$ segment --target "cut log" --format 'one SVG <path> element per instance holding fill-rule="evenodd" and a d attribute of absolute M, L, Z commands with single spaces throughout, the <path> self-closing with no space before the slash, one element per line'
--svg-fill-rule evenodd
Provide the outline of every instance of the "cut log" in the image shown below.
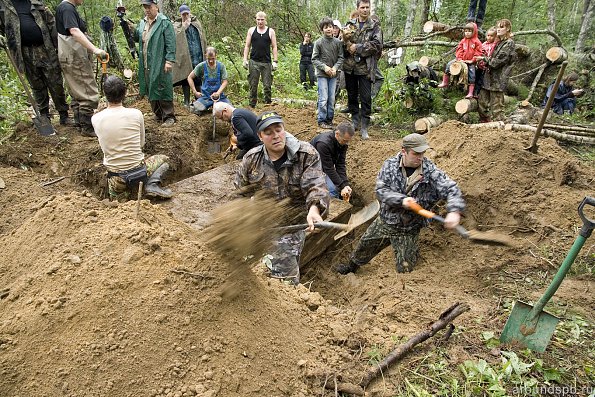
<path fill-rule="evenodd" d="M 463 36 L 463 27 L 459 26 L 451 26 L 441 23 L 433 21 L 427 21 L 424 25 L 423 29 L 424 33 L 428 34 L 425 39 L 438 35 L 446 37 L 452 40 L 460 40 Z"/>
<path fill-rule="evenodd" d="M 463 62 L 457 61 L 451 64 L 449 69 L 452 76 L 458 76 L 462 71 L 465 66 Z"/>
<path fill-rule="evenodd" d="M 557 140 L 576 143 L 595 145 L 595 137 L 589 137 L 574 135 L 569 133 L 565 133 L 553 131 L 548 129 L 542 129 L 540 134 L 546 137 L 551 137 Z M 524 131 L 536 133 L 539 128 L 532 126 L 528 125 L 516 124 L 506 124 L 506 129 L 517 131 Z"/>
<path fill-rule="evenodd" d="M 565 49 L 561 47 L 552 47 L 546 51 L 546 58 L 551 62 L 555 64 L 560 63 L 568 59 L 568 55 Z"/>
<path fill-rule="evenodd" d="M 468 125 L 469 128 L 474 129 L 490 128 L 495 129 L 504 129 L 506 124 L 502 121 L 494 121 L 496 122 L 491 122 L 476 124 L 472 124 Z"/>
<path fill-rule="evenodd" d="M 429 132 L 432 127 L 436 127 L 442 123 L 442 119 L 436 116 L 437 115 L 434 115 L 422 118 L 415 121 L 414 126 L 415 131 L 419 133 L 424 133 Z"/>
<path fill-rule="evenodd" d="M 478 103 L 476 99 L 472 98 L 464 98 L 460 100 L 455 104 L 455 109 L 457 113 L 462 115 L 471 112 L 476 111 L 478 108 Z"/>
<path fill-rule="evenodd" d="M 435 58 L 434 58 L 427 56 L 422 56 L 421 58 L 420 56 L 419 63 L 423 66 L 428 67 L 432 67 L 439 61 Z"/>
<path fill-rule="evenodd" d="M 515 52 L 518 58 L 526 58 L 530 56 L 531 55 L 531 51 L 529 47 L 525 45 L 515 43 Z"/>
<path fill-rule="evenodd" d="M 430 33 L 435 32 L 444 31 L 449 28 L 449 26 L 445 24 L 433 21 L 428 21 L 424 24 L 423 29 L 424 33 Z"/>

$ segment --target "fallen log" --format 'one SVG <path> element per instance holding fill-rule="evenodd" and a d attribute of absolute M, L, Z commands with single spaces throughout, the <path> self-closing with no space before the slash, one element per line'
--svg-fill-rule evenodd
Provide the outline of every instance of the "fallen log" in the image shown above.
<path fill-rule="evenodd" d="M 524 31 L 514 32 L 514 34 L 515 38 L 522 35 L 523 35 L 546 34 L 552 36 L 556 41 L 559 47 L 563 47 L 562 41 L 558 35 L 554 32 L 550 30 L 530 30 L 528 31 Z"/>
<path fill-rule="evenodd" d="M 464 98 L 460 100 L 455 104 L 455 110 L 457 113 L 462 115 L 471 112 L 476 111 L 478 108 L 478 101 L 474 98 Z"/>
<path fill-rule="evenodd" d="M 424 33 L 428 33 L 428 36 L 426 38 L 432 37 L 436 35 L 440 35 L 448 38 L 452 40 L 461 40 L 463 37 L 463 26 L 451 26 L 438 22 L 432 21 L 428 21 L 424 24 L 423 29 Z"/>
<path fill-rule="evenodd" d="M 427 46 L 439 46 L 452 47 L 456 47 L 457 43 L 456 42 L 436 41 L 420 41 L 418 40 L 414 41 L 402 40 L 404 41 L 392 40 L 393 41 L 383 42 L 383 49 L 386 49 L 402 47 Z"/>
<path fill-rule="evenodd" d="M 576 143 L 595 145 L 595 137 L 588 137 L 576 135 L 568 133 L 563 133 L 550 130 L 546 129 L 542 129 L 540 135 L 547 137 L 551 137 L 557 140 Z M 525 131 L 530 132 L 537 133 L 538 128 L 530 125 L 514 124 L 507 124 L 504 129 L 515 131 Z"/>
<path fill-rule="evenodd" d="M 437 63 L 438 63 L 438 59 L 427 56 L 422 56 L 421 58 L 420 56 L 419 62 L 422 66 L 429 67 L 431 67 Z"/>
<path fill-rule="evenodd" d="M 427 117 L 421 118 L 415 121 L 414 126 L 415 131 L 422 134 L 430 131 L 431 127 L 436 127 L 442 123 L 442 119 L 434 115 L 432 115 Z"/>
<path fill-rule="evenodd" d="M 568 55 L 565 49 L 561 47 L 552 47 L 547 50 L 546 54 L 546 58 L 551 62 L 554 64 L 560 63 L 568 59 Z"/>
<path fill-rule="evenodd" d="M 504 129 L 506 124 L 502 121 L 493 121 L 495 122 L 491 122 L 476 124 L 472 124 L 468 125 L 469 128 L 474 129 L 488 128 L 497 129 Z"/>
<path fill-rule="evenodd" d="M 556 129 L 563 130 L 572 131 L 583 132 L 593 134 L 595 134 L 595 128 L 592 128 L 577 126 L 562 125 L 556 124 L 549 124 L 545 123 L 544 126 L 546 128 Z"/>
<path fill-rule="evenodd" d="M 544 71 L 547 65 L 548 64 L 542 64 L 539 69 L 538 73 L 534 79 L 529 92 L 526 99 L 521 102 L 521 107 L 526 107 L 530 105 L 530 100 L 538 83 L 539 82 Z"/>

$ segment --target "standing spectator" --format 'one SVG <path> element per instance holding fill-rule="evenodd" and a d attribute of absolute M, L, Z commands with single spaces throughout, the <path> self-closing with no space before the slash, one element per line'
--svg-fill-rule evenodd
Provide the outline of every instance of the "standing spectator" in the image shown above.
<path fill-rule="evenodd" d="M 335 91 L 335 102 L 336 104 L 341 90 L 345 88 L 345 81 L 344 74 L 342 70 L 337 70 L 337 79 Z M 341 22 L 335 19 L 333 22 L 333 37 L 334 37 L 342 41 L 342 30 L 341 32 L 342 27 Z M 345 112 L 347 112 L 347 108 L 345 108 Z"/>
<path fill-rule="evenodd" d="M 173 193 L 168 189 L 162 189 L 160 185 L 163 176 L 169 169 L 168 159 L 167 155 L 154 155 L 146 158 L 142 150 L 145 143 L 145 131 L 143 114 L 140 110 L 132 108 L 125 108 L 122 103 L 126 95 L 126 85 L 123 80 L 116 76 L 108 76 L 104 83 L 104 91 L 108 104 L 107 108 L 93 116 L 92 120 L 104 157 L 103 163 L 108 171 L 108 191 L 110 200 L 125 201 L 137 195 L 139 182 L 144 182 L 144 193 L 150 197 L 171 198 Z"/>
<path fill-rule="evenodd" d="M 377 62 L 382 50 L 382 32 L 379 24 L 370 19 L 370 0 L 357 0 L 357 8 L 358 14 L 357 18 L 349 21 L 347 25 L 355 31 L 350 39 L 346 43 L 344 38 L 346 53 L 343 68 L 348 96 L 348 109 L 352 116 L 352 121 L 355 129 L 361 129 L 362 139 L 369 139 L 368 130 L 371 111 L 371 87 L 375 80 Z"/>
<path fill-rule="evenodd" d="M 561 81 L 557 90 L 551 109 L 557 114 L 561 115 L 565 113 L 572 114 L 576 106 L 576 97 L 583 96 L 584 90 L 574 88 L 575 83 L 578 81 L 579 77 L 578 73 L 572 72 Z M 544 108 L 552 92 L 555 82 L 553 82 L 548 88 L 542 103 L 541 106 Z"/>
<path fill-rule="evenodd" d="M 258 84 L 260 79 L 262 78 L 263 89 L 264 93 L 264 99 L 267 104 L 272 102 L 272 94 L 271 90 L 272 82 L 272 71 L 276 70 L 278 58 L 277 41 L 274 29 L 268 27 L 266 23 L 266 14 L 260 10 L 256 15 L 256 26 L 249 28 L 247 33 L 243 57 L 243 67 L 249 70 L 249 74 L 248 78 L 250 87 L 250 107 L 255 107 L 257 102 Z M 271 61 L 271 48 L 272 46 L 273 58 Z M 250 60 L 247 59 L 250 52 Z"/>
<path fill-rule="evenodd" d="M 84 0 L 63 0 L 56 9 L 56 27 L 58 35 L 58 58 L 71 99 L 71 107 L 73 111 L 75 122 L 80 125 L 81 133 L 85 136 L 95 136 L 91 122 L 91 118 L 99 103 L 99 93 L 94 74 L 94 60 L 90 53 L 98 56 L 102 59 L 107 59 L 107 53 L 94 45 L 87 36 L 87 24 L 79 15 L 76 7 L 82 4 Z"/>
<path fill-rule="evenodd" d="M 166 16 L 160 13 L 157 4 L 157 0 L 142 0 L 141 3 L 144 9 L 145 17 L 140 22 L 135 32 L 135 40 L 139 42 L 139 90 L 141 96 L 148 96 L 151 107 L 157 121 L 163 121 L 162 126 L 169 127 L 175 124 L 173 97 L 172 68 L 176 58 L 176 42 L 174 29 L 172 24 Z"/>
<path fill-rule="evenodd" d="M 492 54 L 497 44 L 497 36 L 495 27 L 490 27 L 486 32 L 486 41 L 482 43 L 482 54 L 485 56 L 490 57 Z M 474 98 L 478 98 L 480 90 L 483 85 L 483 77 L 485 72 L 486 64 L 481 59 L 477 64 L 476 72 L 475 87 L 473 95 Z"/>
<path fill-rule="evenodd" d="M 320 156 L 323 170 L 326 176 L 326 181 L 331 197 L 343 199 L 349 201 L 352 193 L 352 189 L 349 185 L 346 169 L 346 156 L 348 145 L 352 138 L 355 132 L 351 123 L 343 120 L 334 131 L 330 131 L 324 132 L 314 137 L 311 142 L 318 152 Z"/>
<path fill-rule="evenodd" d="M 423 207 L 430 209 L 440 200 L 446 200 L 447 213 L 444 224 L 446 228 L 454 228 L 460 223 L 460 214 L 465 210 L 465 203 L 460 188 L 446 173 L 425 157 L 426 150 L 430 148 L 424 136 L 414 133 L 403 138 L 401 151 L 397 155 L 386 160 L 378 175 L 376 183 L 376 195 L 380 203 L 379 215 L 368 228 L 358 243 L 356 249 L 350 256 L 348 263 L 338 265 L 336 270 L 341 274 L 355 273 L 360 267 L 366 264 L 385 248 L 391 245 L 395 256 L 397 273 L 411 272 L 416 265 L 418 254 L 418 239 L 421 228 L 428 225 L 428 220 L 410 210 L 411 203 L 417 203 Z"/>
<path fill-rule="evenodd" d="M 274 195 L 277 200 L 286 199 L 301 219 L 305 215 L 310 231 L 314 231 L 314 223 L 321 222 L 328 212 L 330 199 L 322 170 L 318 153 L 309 143 L 300 141 L 285 131 L 283 120 L 276 112 L 268 111 L 260 115 L 257 122 L 257 132 L 264 145 L 252 149 L 244 157 L 237 171 L 234 186 L 247 194 L 251 194 L 258 189 L 262 189 Z M 299 261 L 305 239 L 305 230 L 283 234 L 274 242 L 275 248 L 269 256 L 271 264 L 271 277 L 283 279 L 298 285 L 300 276 Z"/>
<path fill-rule="evenodd" d="M 314 45 L 312 60 L 316 68 L 316 74 L 318 81 L 318 124 L 321 128 L 326 129 L 333 128 L 332 124 L 334 116 L 335 98 L 335 91 L 337 79 L 337 73 L 341 68 L 343 61 L 343 46 L 340 40 L 333 36 L 333 22 L 329 17 L 324 17 L 319 24 L 319 28 L 323 32 L 323 36 L 316 41 Z"/>
<path fill-rule="evenodd" d="M 313 45 L 311 41 L 311 33 L 305 33 L 303 42 L 300 45 L 300 53 L 301 55 L 299 67 L 300 73 L 300 81 L 305 90 L 314 86 L 314 68 L 312 63 L 312 59 Z M 306 72 L 309 80 L 309 85 L 307 84 L 306 77 Z"/>
<path fill-rule="evenodd" d="M 188 83 L 194 95 L 197 99 L 193 104 L 194 111 L 199 113 L 204 111 L 210 109 L 215 101 L 230 103 L 223 91 L 227 86 L 227 79 L 228 75 L 225 66 L 221 62 L 217 61 L 217 53 L 215 47 L 208 47 L 206 51 L 207 61 L 200 62 L 191 73 L 187 76 Z M 203 81 L 199 91 L 196 89 L 195 80 L 197 77 Z"/>
<path fill-rule="evenodd" d="M 181 18 L 176 20 L 174 24 L 174 29 L 176 37 L 176 61 L 173 68 L 173 78 L 174 86 L 182 86 L 185 107 L 190 104 L 190 87 L 187 80 L 188 74 L 201 62 L 205 59 L 206 41 L 205 35 L 200 21 L 190 12 L 190 8 L 184 4 L 179 9 Z M 195 82 L 199 87 L 202 83 L 197 79 Z"/>
<path fill-rule="evenodd" d="M 507 86 L 511 71 L 515 58 L 515 45 L 511 38 L 512 34 L 511 22 L 507 19 L 502 19 L 496 23 L 496 32 L 499 40 L 490 58 L 485 56 L 476 57 L 477 60 L 485 62 L 486 68 L 484 75 L 483 87 L 479 94 L 478 107 L 481 122 L 490 122 L 489 112 L 491 112 L 494 120 L 498 121 L 504 119 L 504 92 Z"/>
<path fill-rule="evenodd" d="M 468 9 L 467 22 L 475 22 L 478 28 L 481 28 L 484 18 L 487 4 L 487 0 L 470 0 Z"/>
<path fill-rule="evenodd" d="M 218 102 L 213 105 L 213 113 L 216 118 L 226 121 L 231 122 L 236 147 L 239 149 L 236 159 L 242 159 L 245 154 L 252 148 L 262 145 L 262 142 L 258 136 L 256 128 L 257 121 L 257 117 L 253 112 L 248 109 L 238 108 L 234 108 L 230 103 Z"/>
<path fill-rule="evenodd" d="M 54 16 L 45 4 L 40 0 L 33 3 L 29 0 L 0 0 L 0 33 L 7 36 L 8 48 L 16 62 L 19 74 L 24 72 L 31 87 L 33 96 L 42 116 L 50 118 L 48 90 L 60 116 L 60 125 L 73 125 L 72 120 L 68 116 L 68 107 L 64 90 L 62 72 L 60 68 L 57 52 L 58 42 Z"/>
<path fill-rule="evenodd" d="M 474 22 L 468 22 L 464 28 L 464 36 L 457 46 L 455 59 L 450 61 L 446 65 L 442 83 L 437 87 L 441 88 L 445 88 L 448 86 L 450 78 L 450 67 L 453 63 L 458 61 L 463 62 L 467 65 L 468 71 L 468 92 L 465 98 L 472 98 L 475 85 L 476 70 L 475 65 L 477 57 L 482 55 L 482 44 L 477 36 L 477 28 Z"/>

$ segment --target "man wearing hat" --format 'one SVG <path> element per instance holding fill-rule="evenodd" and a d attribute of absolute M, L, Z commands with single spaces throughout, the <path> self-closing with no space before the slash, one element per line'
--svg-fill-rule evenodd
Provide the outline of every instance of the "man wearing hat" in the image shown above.
<path fill-rule="evenodd" d="M 145 18 L 141 20 L 135 32 L 135 41 L 139 41 L 139 70 L 138 75 L 140 96 L 148 96 L 156 120 L 162 122 L 162 126 L 169 127 L 175 124 L 175 119 L 173 99 L 172 69 L 176 59 L 176 45 L 173 25 L 167 17 L 159 12 L 157 0 L 140 0 L 144 10 Z"/>
<path fill-rule="evenodd" d="M 429 223 L 426 219 L 410 210 L 410 204 L 416 203 L 429 210 L 440 200 L 445 200 L 448 213 L 445 218 L 445 227 L 454 229 L 459 223 L 461 214 L 466 207 L 460 190 L 456 183 L 431 161 L 423 156 L 430 147 L 424 136 L 415 133 L 407 136 L 403 139 L 401 152 L 385 161 L 377 178 L 376 187 L 376 195 L 380 203 L 380 213 L 361 238 L 355 250 L 350 256 L 348 263 L 338 265 L 336 270 L 341 274 L 355 273 L 363 265 L 367 263 L 390 244 L 395 254 L 397 273 L 412 271 L 416 264 L 418 251 L 417 243 L 420 230 Z"/>
<path fill-rule="evenodd" d="M 287 217 L 291 222 L 303 223 L 304 214 L 310 231 L 314 231 L 314 223 L 321 222 L 324 216 L 328 213 L 330 198 L 318 153 L 309 143 L 300 141 L 285 131 L 283 120 L 276 112 L 268 111 L 261 114 L 257 121 L 257 133 L 263 145 L 253 148 L 245 155 L 237 172 L 234 184 L 245 194 L 251 195 L 257 190 L 262 189 L 270 193 L 278 200 L 288 200 L 291 210 Z M 305 230 L 283 234 L 273 243 L 274 247 L 269 256 L 272 277 L 286 280 L 295 284 L 299 284 L 299 259 L 305 239 Z"/>

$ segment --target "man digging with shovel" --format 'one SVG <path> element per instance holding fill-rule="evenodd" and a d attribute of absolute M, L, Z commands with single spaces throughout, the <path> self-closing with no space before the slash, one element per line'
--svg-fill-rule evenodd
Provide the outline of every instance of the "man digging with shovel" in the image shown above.
<path fill-rule="evenodd" d="M 431 161 L 424 157 L 426 150 L 430 148 L 424 136 L 413 133 L 403 139 L 401 152 L 385 161 L 378 176 L 376 184 L 376 195 L 380 203 L 380 213 L 361 238 L 355 250 L 351 255 L 348 263 L 338 265 L 336 269 L 338 273 L 345 275 L 351 272 L 355 273 L 361 266 L 367 263 L 390 244 L 395 254 L 397 273 L 412 271 L 417 261 L 419 231 L 429 223 L 425 218 L 413 212 L 416 203 L 425 208 L 431 208 L 441 199 L 446 200 L 448 213 L 444 221 L 445 227 L 451 229 L 459 226 L 460 214 L 465 210 L 465 203 L 460 190 L 456 183 L 451 179 Z"/>
<path fill-rule="evenodd" d="M 303 218 L 305 210 L 307 213 L 308 230 L 313 231 L 315 223 L 322 222 L 329 209 L 330 198 L 318 153 L 309 143 L 300 141 L 285 131 L 282 118 L 276 112 L 268 111 L 260 115 L 257 121 L 257 132 L 264 145 L 253 148 L 245 155 L 236 175 L 234 185 L 242 190 L 243 194 L 249 196 L 259 189 L 270 193 L 278 200 L 288 199 L 292 209 L 295 209 L 297 219 Z M 306 230 L 285 233 L 274 242 L 274 248 L 269 256 L 272 277 L 286 280 L 295 284 L 299 284 L 299 260 L 306 236 Z"/>

